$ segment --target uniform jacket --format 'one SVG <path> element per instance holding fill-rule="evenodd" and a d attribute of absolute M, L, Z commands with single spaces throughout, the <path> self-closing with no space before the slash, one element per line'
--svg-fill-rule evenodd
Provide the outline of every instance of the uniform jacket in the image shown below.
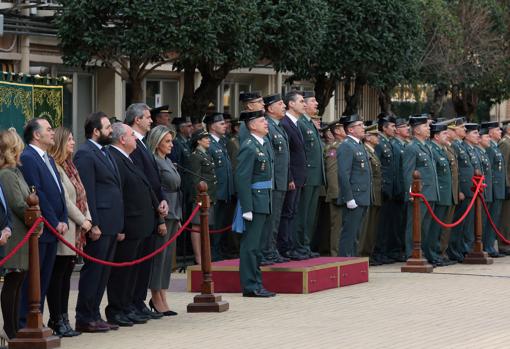
<path fill-rule="evenodd" d="M 231 136 L 227 142 L 227 146 L 226 144 L 228 154 L 231 161 L 232 167 L 234 174 L 237 167 L 237 157 L 240 148 L 239 137 L 238 135 L 234 135 L 236 136 Z"/>
<path fill-rule="evenodd" d="M 491 140 L 491 145 L 486 151 L 490 161 L 492 169 L 493 200 L 505 200 L 506 176 L 506 171 L 503 155 L 497 144 Z"/>
<path fill-rule="evenodd" d="M 429 142 L 435 164 L 437 176 L 439 197 L 436 204 L 444 206 L 450 206 L 453 204 L 452 183 L 452 176 L 450 164 L 447 154 L 445 149 L 436 143 L 432 141 Z"/>
<path fill-rule="evenodd" d="M 452 204 L 457 205 L 459 201 L 459 192 L 460 188 L 459 177 L 459 169 L 458 162 L 455 151 L 451 144 L 445 146 L 445 155 L 447 156 L 450 166 L 452 181 L 451 187 L 452 189 Z"/>
<path fill-rule="evenodd" d="M 369 146 L 365 144 L 365 148 L 371 165 L 372 175 L 372 206 L 381 206 L 382 202 L 382 189 L 383 185 L 382 172 L 382 168 L 380 160 L 377 155 L 374 149 Z"/>
<path fill-rule="evenodd" d="M 382 174 L 382 196 L 383 200 L 388 200 L 393 197 L 393 193 L 395 177 L 396 166 L 395 161 L 395 155 L 393 152 L 393 147 L 390 141 L 383 133 L 379 133 L 379 138 L 380 142 L 375 148 L 375 153 L 380 161 L 381 170 Z"/>
<path fill-rule="evenodd" d="M 287 115 L 280 122 L 281 125 L 287 133 L 289 143 L 290 157 L 289 182 L 294 181 L 295 185 L 299 187 L 304 185 L 307 179 L 306 154 L 305 156 L 304 141 L 302 135 L 298 128 Z"/>
<path fill-rule="evenodd" d="M 273 172 L 272 165 L 272 161 L 269 149 L 270 145 L 266 142 L 263 145 L 254 137 L 250 134 L 243 144 L 242 143 L 238 157 L 238 166 L 235 177 L 235 181 L 238 195 L 238 199 L 243 213 L 248 212 L 267 214 L 271 214 L 271 189 L 255 189 L 251 188 L 252 183 L 271 181 Z"/>
<path fill-rule="evenodd" d="M 498 145 L 499 149 L 500 149 L 503 156 L 504 163 L 506 167 L 506 176 L 505 181 L 507 189 L 510 185 L 510 136 L 506 135 L 499 141 Z M 505 190 L 510 193 L 509 189 Z"/>
<path fill-rule="evenodd" d="M 306 159 L 307 177 L 305 185 L 316 186 L 324 185 L 325 183 L 323 148 L 318 130 L 308 116 L 304 115 L 298 119 L 297 125 L 302 135 L 304 143 L 304 147 Z"/>
<path fill-rule="evenodd" d="M 20 169 L 29 187 L 34 186 L 38 197 L 42 214 L 55 229 L 60 221 L 66 223 L 68 220 L 64 189 L 53 159 L 49 155 L 49 160 L 58 181 L 58 185 L 55 181 L 44 161 L 34 148 L 28 144 L 21 155 L 21 161 L 22 165 Z M 40 242 L 56 242 L 57 238 L 45 227 L 43 233 L 39 239 Z"/>
<path fill-rule="evenodd" d="M 488 155 L 485 149 L 479 146 L 474 149 L 478 152 L 481 166 L 482 172 L 485 177 L 485 182 L 484 182 L 486 186 L 483 193 L 484 200 L 487 202 L 493 202 L 493 179 L 492 166 Z"/>
<path fill-rule="evenodd" d="M 461 191 L 464 193 L 465 197 L 473 197 L 473 193 L 471 190 L 472 185 L 473 187 L 472 178 L 476 169 L 481 171 L 481 167 L 479 155 L 474 147 L 464 142 L 461 143 L 461 144 L 465 153 L 459 152 L 458 160 L 459 164 L 459 178 Z"/>
<path fill-rule="evenodd" d="M 326 180 L 327 184 L 326 191 L 326 195 L 325 202 L 336 202 L 339 196 L 338 170 L 337 155 L 338 148 L 341 143 L 339 140 L 336 140 L 332 143 L 325 146 L 324 152 L 326 175 Z"/>
<path fill-rule="evenodd" d="M 394 171 L 393 190 L 393 197 L 397 200 L 404 201 L 405 194 L 403 174 L 403 159 L 402 157 L 406 144 L 404 141 L 395 137 L 390 140 L 392 147 L 394 161 L 393 162 L 395 167 Z"/>
<path fill-rule="evenodd" d="M 371 206 L 372 177 L 369 159 L 364 148 L 363 144 L 357 142 L 349 136 L 345 140 L 338 148 L 337 154 L 338 172 L 338 180 L 340 187 L 340 195 L 337 201 L 339 205 L 345 204 L 354 198 L 358 206 Z"/>
<path fill-rule="evenodd" d="M 267 138 L 269 141 L 272 148 L 274 178 L 274 190 L 283 191 L 288 191 L 289 173 L 290 153 L 287 135 L 282 126 L 278 124 L 270 117 L 266 114 L 269 130 Z"/>
<path fill-rule="evenodd" d="M 212 136 L 209 136 L 211 142 L 207 152 L 213 160 L 217 182 L 216 187 L 216 194 L 215 196 L 216 200 L 230 201 L 234 193 L 234 188 L 232 166 L 225 146 L 221 138 L 219 142 L 215 140 Z"/>
<path fill-rule="evenodd" d="M 197 186 L 200 181 L 204 180 L 207 184 L 208 188 L 207 192 L 210 198 L 211 203 L 214 203 L 216 199 L 216 190 L 217 180 L 215 172 L 214 164 L 213 160 L 207 152 L 199 146 L 192 152 L 190 160 L 191 171 L 205 179 L 202 179 L 194 175 L 190 175 L 192 178 L 192 189 L 191 193 L 193 200 L 197 197 L 198 193 Z"/>
<path fill-rule="evenodd" d="M 409 194 L 413 179 L 413 174 L 416 169 L 421 174 L 422 187 L 422 193 L 429 202 L 436 202 L 438 199 L 438 191 L 437 178 L 435 164 L 433 160 L 431 150 L 427 144 L 419 141 L 417 139 L 413 139 L 404 149 L 403 157 L 404 183 L 406 191 L 406 197 L 408 201 L 410 197 Z"/>

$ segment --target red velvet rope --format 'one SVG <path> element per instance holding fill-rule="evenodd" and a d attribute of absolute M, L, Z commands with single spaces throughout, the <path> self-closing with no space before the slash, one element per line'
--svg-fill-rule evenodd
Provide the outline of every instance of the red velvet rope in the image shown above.
<path fill-rule="evenodd" d="M 487 216 L 490 224 L 492 228 L 494 231 L 505 244 L 509 244 L 510 246 L 510 240 L 507 240 L 502 234 L 496 226 L 491 216 L 486 203 L 482 196 L 482 203 Z"/>
<path fill-rule="evenodd" d="M 440 220 L 434 213 L 432 208 L 427 200 L 423 194 L 419 193 L 410 192 L 410 196 L 422 199 L 433 219 L 441 226 L 445 228 L 451 228 L 455 227 L 461 223 L 467 216 L 471 210 L 473 206 L 477 196 L 483 191 L 483 187 L 485 187 L 484 180 L 484 176 L 473 176 L 472 180 L 474 185 L 476 186 L 473 197 L 472 197 L 471 201 L 463 215 L 455 222 L 451 223 L 445 223 Z"/>
<path fill-rule="evenodd" d="M 232 227 L 232 225 L 230 225 L 226 227 L 221 229 L 215 230 L 209 230 L 209 233 L 212 234 L 223 233 L 230 230 Z M 200 230 L 198 230 L 186 227 L 185 230 L 189 231 L 190 232 L 200 233 Z"/>
<path fill-rule="evenodd" d="M 23 239 L 3 258 L 0 261 L 0 266 L 2 266 L 10 259 L 14 256 L 23 245 L 27 243 L 32 233 L 37 229 L 39 224 L 45 220 L 41 217 L 38 217 L 32 226 L 27 232 Z"/>
<path fill-rule="evenodd" d="M 59 233 L 54 229 L 44 217 L 41 217 L 41 219 L 48 228 L 61 242 L 72 250 L 76 253 L 84 258 L 96 263 L 108 266 L 117 267 L 121 267 L 132 266 L 143 262 L 154 257 L 156 255 L 160 253 L 176 240 L 178 236 L 180 236 L 184 230 L 185 227 L 189 225 L 191 221 L 200 209 L 200 205 L 197 205 L 193 211 L 190 216 L 181 228 L 177 231 L 175 235 L 160 247 L 151 253 L 138 259 L 132 261 L 120 262 L 112 262 L 99 259 L 89 255 L 82 251 L 76 248 L 73 244 L 69 242 Z"/>

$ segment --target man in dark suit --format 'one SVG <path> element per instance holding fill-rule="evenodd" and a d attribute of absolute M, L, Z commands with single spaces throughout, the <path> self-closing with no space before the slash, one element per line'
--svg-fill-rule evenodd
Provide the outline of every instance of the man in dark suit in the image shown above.
<path fill-rule="evenodd" d="M 285 96 L 285 103 L 287 107 L 287 111 L 285 117 L 281 120 L 281 124 L 288 136 L 289 149 L 290 153 L 290 166 L 288 182 L 288 190 L 285 196 L 280 223 L 278 239 L 277 243 L 279 252 L 285 257 L 295 260 L 303 260 L 309 258 L 295 250 L 295 242 L 298 238 L 295 235 L 296 230 L 295 217 L 297 212 L 301 191 L 306 181 L 307 176 L 306 165 L 306 158 L 303 138 L 297 124 L 298 120 L 304 112 L 304 100 L 302 95 L 296 91 L 292 91 Z"/>
<path fill-rule="evenodd" d="M 67 232 L 67 211 L 62 183 L 53 159 L 47 154 L 47 150 L 54 144 L 54 131 L 47 120 L 40 118 L 34 118 L 27 123 L 24 130 L 24 139 L 27 145 L 21 156 L 21 170 L 26 181 L 29 186 L 34 186 L 39 199 L 42 216 L 62 235 Z M 57 238 L 46 228 L 45 228 L 39 240 L 40 279 L 41 297 L 41 311 L 42 311 L 46 294 L 57 252 Z M 20 310 L 20 328 L 24 328 L 28 309 L 28 280 L 24 282 Z"/>
<path fill-rule="evenodd" d="M 118 170 L 106 147 L 111 143 L 112 129 L 108 116 L 102 112 L 97 112 L 90 115 L 85 122 L 84 128 L 87 140 L 79 148 L 74 157 L 74 161 L 87 194 L 87 200 L 93 226 L 87 237 L 87 242 L 83 250 L 88 254 L 100 259 L 109 261 L 113 260 L 117 242 L 122 237 L 121 233 L 123 228 L 123 211 L 121 185 Z M 100 305 L 108 280 L 111 268 L 85 260 L 84 264 L 80 271 L 79 290 L 76 308 L 76 328 L 82 332 L 103 332 L 117 327 L 107 323 L 101 318 Z"/>
<path fill-rule="evenodd" d="M 168 212 L 168 203 L 164 200 L 160 178 L 159 171 L 153 155 L 144 143 L 144 139 L 151 127 L 152 121 L 149 107 L 143 103 L 136 103 L 131 105 L 127 108 L 124 122 L 133 129 L 136 139 L 136 149 L 129 155 L 133 162 L 145 175 L 158 199 L 159 205 L 159 213 L 161 217 L 165 217 Z M 161 318 L 162 314 L 150 311 L 144 302 L 146 301 L 152 258 L 138 266 L 142 270 L 135 286 L 134 305 L 139 315 L 144 315 L 154 319 Z M 143 241 L 144 254 L 148 254 L 154 250 L 154 244 L 153 233 Z M 164 220 L 158 224 L 158 229 L 163 229 L 165 225 Z M 151 228 L 154 234 L 156 231 L 156 224 Z"/>
<path fill-rule="evenodd" d="M 122 232 L 123 238 L 118 244 L 114 259 L 117 262 L 121 262 L 135 260 L 143 255 L 145 249 L 143 245 L 147 238 L 153 234 L 156 223 L 159 202 L 155 195 L 145 174 L 133 162 L 129 156 L 137 147 L 135 134 L 130 126 L 119 123 L 114 123 L 113 128 L 111 154 L 118 168 L 122 184 L 124 211 L 124 228 Z M 135 309 L 133 305 L 136 290 L 133 286 L 138 284 L 138 280 L 145 271 L 136 265 L 131 267 L 117 268 L 113 269 L 108 284 L 108 304 L 106 312 L 108 320 L 121 326 L 130 326 L 147 322 L 150 316 L 145 316 Z"/>

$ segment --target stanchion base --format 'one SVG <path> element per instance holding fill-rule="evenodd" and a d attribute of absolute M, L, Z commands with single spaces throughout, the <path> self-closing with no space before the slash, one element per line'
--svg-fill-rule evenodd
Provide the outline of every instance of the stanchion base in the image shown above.
<path fill-rule="evenodd" d="M 188 304 L 187 309 L 187 313 L 210 312 L 223 312 L 229 310 L 229 303 L 225 301 L 222 301 L 222 297 L 218 295 L 210 294 L 201 294 L 195 296 L 193 303 Z"/>
<path fill-rule="evenodd" d="M 464 259 L 463 262 L 465 264 L 487 264 L 485 265 L 492 264 L 494 262 L 492 258 L 488 256 L 487 252 L 477 252 L 471 251 L 473 252 L 468 253 Z"/>
<path fill-rule="evenodd" d="M 433 272 L 433 266 L 427 262 L 427 260 L 422 258 L 416 259 L 418 258 L 412 258 L 408 259 L 405 265 L 401 267 L 401 272 L 420 273 L 429 273 Z"/>
<path fill-rule="evenodd" d="M 52 335 L 52 330 L 46 327 L 41 328 L 25 328 L 18 331 L 17 337 L 13 339 L 8 341 L 8 348 L 25 349 L 49 349 L 56 348 L 60 347 L 61 341 L 59 337 Z"/>

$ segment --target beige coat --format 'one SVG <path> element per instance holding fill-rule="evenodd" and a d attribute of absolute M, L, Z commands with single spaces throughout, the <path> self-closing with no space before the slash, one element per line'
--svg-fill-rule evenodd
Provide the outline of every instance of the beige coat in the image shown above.
<path fill-rule="evenodd" d="M 29 228 L 24 223 L 24 214 L 25 210 L 28 206 L 26 200 L 29 194 L 29 188 L 21 172 L 18 168 L 5 168 L 0 170 L 0 180 L 3 186 L 4 194 L 11 212 L 12 230 L 12 234 L 4 248 L 7 255 L 23 238 L 26 234 Z M 9 269 L 15 269 L 28 270 L 28 242 L 8 261 L 4 264 L 4 268 Z"/>
<path fill-rule="evenodd" d="M 76 206 L 76 191 L 74 186 L 61 166 L 57 165 L 57 169 L 61 178 L 65 193 L 66 205 L 68 212 L 68 226 L 69 228 L 66 234 L 64 235 L 65 239 L 74 245 L 76 240 L 76 236 L 79 231 L 79 227 L 83 224 L 86 219 L 91 220 L 90 212 L 88 210 L 84 216 Z M 57 255 L 75 255 L 75 253 L 61 242 L 59 242 L 58 245 Z"/>

